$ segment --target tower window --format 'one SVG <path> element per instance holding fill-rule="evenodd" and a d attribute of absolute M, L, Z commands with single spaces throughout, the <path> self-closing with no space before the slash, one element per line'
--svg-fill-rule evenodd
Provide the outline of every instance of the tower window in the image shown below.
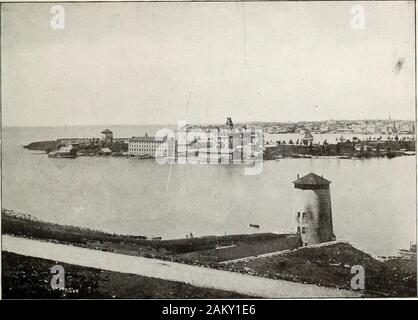
<path fill-rule="evenodd" d="M 301 214 L 299 211 L 297 214 L 298 219 L 299 217 L 300 219 Z"/>
<path fill-rule="evenodd" d="M 302 218 L 305 218 L 306 216 L 306 212 L 303 212 L 302 214 Z"/>
<path fill-rule="evenodd" d="M 301 229 L 298 225 L 297 229 L 297 233 L 300 234 L 301 233 Z"/>
<path fill-rule="evenodd" d="M 306 234 L 306 230 L 307 232 L 306 228 L 307 229 L 306 227 L 302 227 L 302 234 Z"/>

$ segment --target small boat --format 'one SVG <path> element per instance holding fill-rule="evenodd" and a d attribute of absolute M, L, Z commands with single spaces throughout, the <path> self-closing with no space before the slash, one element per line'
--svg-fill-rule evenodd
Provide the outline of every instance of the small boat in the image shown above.
<path fill-rule="evenodd" d="M 260 227 L 260 225 L 254 224 L 249 224 L 250 227 L 259 229 Z"/>

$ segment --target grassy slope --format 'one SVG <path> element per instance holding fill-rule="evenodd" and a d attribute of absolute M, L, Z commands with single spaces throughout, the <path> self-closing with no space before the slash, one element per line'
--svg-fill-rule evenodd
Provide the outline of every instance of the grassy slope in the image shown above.
<path fill-rule="evenodd" d="M 204 250 L 195 252 L 185 253 L 177 256 L 186 261 L 204 263 L 217 263 L 219 262 L 252 256 L 256 256 L 261 254 L 275 252 L 290 249 L 295 249 L 301 246 L 300 236 L 296 235 L 290 235 L 282 238 L 270 240 L 245 243 L 241 243 L 234 247 L 221 249 L 218 250 L 214 249 Z"/>
<path fill-rule="evenodd" d="M 99 231 L 91 230 L 36 221 L 27 217 L 17 216 L 8 210 L 2 210 L 2 229 L 3 233 L 63 243 L 68 243 L 91 248 L 117 252 L 125 254 L 157 257 L 174 261 L 203 264 L 211 267 L 268 277 L 316 284 L 333 287 L 350 288 L 349 284 L 352 277 L 350 266 L 357 264 L 364 266 L 366 271 L 366 287 L 369 295 L 390 296 L 416 296 L 416 261 L 394 260 L 383 263 L 379 263 L 357 250 L 347 245 L 341 244 L 330 247 L 301 249 L 282 256 L 258 259 L 247 262 L 225 265 L 220 265 L 216 262 L 296 247 L 300 246 L 298 238 L 272 234 L 258 234 L 171 240 L 149 240 L 139 236 L 112 235 Z M 216 250 L 216 246 L 233 245 L 237 245 L 232 248 Z"/>
<path fill-rule="evenodd" d="M 366 295 L 373 296 L 417 296 L 416 277 L 416 261 L 397 259 L 384 262 L 379 262 L 359 251 L 348 244 L 341 243 L 331 246 L 316 248 L 303 248 L 284 255 L 266 258 L 261 258 L 246 262 L 236 263 L 230 267 L 236 270 L 247 268 L 268 277 L 290 277 L 296 281 L 350 289 L 350 280 L 354 276 L 351 272 L 351 266 L 356 265 L 361 265 L 365 270 L 365 281 Z"/>
<path fill-rule="evenodd" d="M 278 250 L 285 246 L 296 247 L 300 245 L 297 237 L 291 235 L 291 239 L 286 239 L 287 236 L 268 233 L 260 234 L 235 235 L 206 237 L 189 239 L 161 240 L 149 240 L 141 236 L 122 235 L 110 234 L 104 232 L 71 226 L 66 226 L 34 220 L 29 216 L 18 215 L 11 211 L 2 209 L 2 233 L 44 240 L 54 240 L 59 242 L 77 245 L 94 249 L 98 249 L 132 255 L 167 257 L 176 257 L 181 260 L 192 261 L 200 261 L 204 263 L 215 262 L 222 259 L 222 255 L 228 252 L 224 259 L 233 259 L 248 255 L 265 253 Z M 227 250 L 216 250 L 216 246 L 228 246 L 234 244 L 238 247 Z M 210 251 L 211 259 L 199 259 L 200 252 L 204 253 Z"/>

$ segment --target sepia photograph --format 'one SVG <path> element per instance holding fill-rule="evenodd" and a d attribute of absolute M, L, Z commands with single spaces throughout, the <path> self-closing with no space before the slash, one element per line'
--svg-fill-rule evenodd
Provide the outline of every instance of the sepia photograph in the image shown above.
<path fill-rule="evenodd" d="M 178 1 L 100 2 L 47 2 L 1 3 L 1 299 L 183 299 L 238 299 L 221 309 L 208 303 L 204 310 L 191 306 L 177 307 L 168 302 L 158 312 L 163 315 L 256 315 L 256 299 L 352 299 L 417 298 L 416 19 L 416 1 Z M 254 300 L 254 304 L 239 305 L 239 300 Z"/>

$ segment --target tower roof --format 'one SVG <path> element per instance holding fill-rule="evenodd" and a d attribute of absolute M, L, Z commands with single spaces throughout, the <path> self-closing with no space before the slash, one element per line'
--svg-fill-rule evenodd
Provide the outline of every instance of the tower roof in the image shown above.
<path fill-rule="evenodd" d="M 296 185 L 316 185 L 314 186 L 323 185 L 328 185 L 332 182 L 316 174 L 311 172 L 311 173 L 308 174 L 292 182 Z"/>
<path fill-rule="evenodd" d="M 104 134 L 111 133 L 113 132 L 108 129 L 106 129 L 100 133 Z"/>

